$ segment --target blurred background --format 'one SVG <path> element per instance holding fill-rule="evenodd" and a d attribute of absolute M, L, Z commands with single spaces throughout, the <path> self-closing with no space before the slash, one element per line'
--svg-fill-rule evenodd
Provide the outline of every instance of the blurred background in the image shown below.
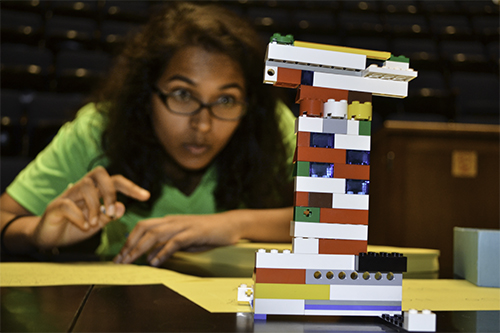
<path fill-rule="evenodd" d="M 374 97 L 373 141 L 372 162 L 372 181 L 370 211 L 370 244 L 441 248 L 442 277 L 451 275 L 451 227 L 456 226 L 499 227 L 499 158 L 498 154 L 499 128 L 499 0 L 443 1 L 432 0 L 320 1 L 199 1 L 224 5 L 249 20 L 266 40 L 274 33 L 293 34 L 297 40 L 387 51 L 410 58 L 410 67 L 418 71 L 418 78 L 409 83 L 409 96 L 404 99 Z M 73 116 L 97 81 L 108 70 L 113 55 L 120 51 L 125 35 L 144 23 L 155 6 L 167 1 L 9 1 L 1 0 L 1 184 L 2 192 L 15 176 L 52 138 L 62 124 Z M 294 105 L 294 91 L 286 90 L 288 104 L 296 114 L 299 108 Z"/>

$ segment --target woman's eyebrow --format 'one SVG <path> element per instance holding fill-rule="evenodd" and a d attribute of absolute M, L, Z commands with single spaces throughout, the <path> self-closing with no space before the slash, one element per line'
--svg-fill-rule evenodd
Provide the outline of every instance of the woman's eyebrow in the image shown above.
<path fill-rule="evenodd" d="M 167 82 L 176 81 L 174 80 L 179 80 L 187 83 L 191 85 L 196 85 L 194 81 L 193 81 L 187 77 L 178 74 L 171 77 L 167 80 Z"/>
<path fill-rule="evenodd" d="M 240 84 L 236 83 L 231 83 L 224 85 L 219 88 L 219 90 L 223 90 L 232 88 L 236 88 L 240 90 L 242 91 L 240 92 L 245 92 L 245 90 Z"/>
<path fill-rule="evenodd" d="M 168 79 L 167 82 L 178 80 L 182 81 L 194 86 L 198 86 L 197 85 L 194 81 L 189 78 L 179 74 L 176 74 Z M 245 90 L 242 86 L 241 84 L 235 82 L 233 83 L 229 83 L 224 85 L 219 88 L 219 90 L 223 90 L 233 88 L 239 89 L 241 92 L 245 92 Z"/>

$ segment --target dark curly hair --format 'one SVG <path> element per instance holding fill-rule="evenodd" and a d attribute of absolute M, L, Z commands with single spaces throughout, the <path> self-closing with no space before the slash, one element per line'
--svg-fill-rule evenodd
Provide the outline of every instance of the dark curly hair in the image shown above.
<path fill-rule="evenodd" d="M 291 166 L 286 163 L 287 156 L 275 111 L 277 101 L 276 92 L 269 86 L 262 83 L 265 50 L 257 34 L 249 24 L 233 13 L 221 7 L 188 3 L 175 3 L 165 7 L 161 7 L 140 32 L 129 38 L 109 75 L 93 98 L 100 112 L 105 113 L 108 120 L 102 139 L 104 153 L 109 162 L 107 169 L 110 174 L 121 174 L 150 191 L 152 195 L 151 206 L 160 195 L 162 184 L 170 180 L 163 167 L 169 158 L 157 137 L 151 123 L 151 102 L 152 88 L 163 73 L 170 60 L 177 51 L 188 46 L 200 46 L 208 51 L 225 53 L 240 64 L 246 81 L 248 104 L 248 111 L 227 145 L 215 159 L 218 181 L 215 194 L 218 210 L 233 209 L 243 206 L 250 208 L 263 208 L 282 207 L 292 205 L 292 193 L 290 181 Z"/>

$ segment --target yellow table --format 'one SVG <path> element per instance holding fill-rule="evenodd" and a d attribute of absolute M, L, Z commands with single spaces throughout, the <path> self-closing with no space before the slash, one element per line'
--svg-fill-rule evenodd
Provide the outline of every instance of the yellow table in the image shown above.
<path fill-rule="evenodd" d="M 237 290 L 240 283 L 252 284 L 251 278 L 205 278 L 186 275 L 168 270 L 146 266 L 126 265 L 118 265 L 108 262 L 95 263 L 0 263 L 0 287 L 40 286 L 75 285 L 130 285 L 163 284 L 211 312 L 250 312 L 249 306 L 238 304 L 236 300 Z M 410 279 L 403 279 L 403 311 L 411 308 L 422 309 L 430 309 L 434 311 L 500 310 L 500 288 L 478 287 L 464 280 Z"/>

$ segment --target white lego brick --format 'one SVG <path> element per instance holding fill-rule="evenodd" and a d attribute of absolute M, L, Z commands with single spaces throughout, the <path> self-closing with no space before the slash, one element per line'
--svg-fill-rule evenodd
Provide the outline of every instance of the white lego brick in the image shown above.
<path fill-rule="evenodd" d="M 357 301 L 402 301 L 402 286 L 370 286 L 348 285 L 330 285 L 330 300 Z"/>
<path fill-rule="evenodd" d="M 414 309 L 410 309 L 408 312 L 404 312 L 403 328 L 408 331 L 436 332 L 436 314 L 431 312 L 430 310 L 424 310 L 420 312 Z"/>
<path fill-rule="evenodd" d="M 327 88 L 348 90 L 371 93 L 377 95 L 403 98 L 407 96 L 408 92 L 408 82 L 387 80 L 365 77 L 350 76 L 326 73 L 316 73 L 315 71 L 313 81 L 313 86 Z"/>
<path fill-rule="evenodd" d="M 399 81 L 408 82 L 417 77 L 417 72 L 412 69 L 403 69 L 397 68 L 379 67 L 373 63 L 366 69 L 362 72 L 362 76 L 365 77 L 374 78 L 378 79 Z"/>
<path fill-rule="evenodd" d="M 243 303 L 248 303 L 252 301 L 253 297 L 253 289 L 245 284 L 241 284 L 238 288 L 238 299 L 237 297 L 238 302 Z"/>
<path fill-rule="evenodd" d="M 358 136 L 359 134 L 359 120 L 349 119 L 347 123 L 347 135 L 354 135 Z"/>
<path fill-rule="evenodd" d="M 318 254 L 319 252 L 319 239 L 317 238 L 304 238 L 298 237 L 293 239 L 292 247 L 293 251 L 293 253 L 312 254 Z"/>
<path fill-rule="evenodd" d="M 369 195 L 347 194 L 336 194 L 333 194 L 332 208 L 345 209 L 350 209 L 369 210 Z"/>
<path fill-rule="evenodd" d="M 266 61 L 270 60 L 288 62 L 306 65 L 313 65 L 327 67 L 343 68 L 360 70 L 364 70 L 366 67 L 366 55 L 352 54 L 340 52 L 317 49 L 298 47 L 290 45 L 285 45 L 274 43 L 270 43 L 268 46 L 265 59 Z"/>
<path fill-rule="evenodd" d="M 334 148 L 339 149 L 358 150 L 369 151 L 371 144 L 371 136 L 367 135 L 352 135 L 336 134 L 334 138 Z"/>
<path fill-rule="evenodd" d="M 271 253 L 259 250 L 256 254 L 255 268 L 296 269 L 333 269 L 331 268 L 346 270 L 355 270 L 355 255 L 326 255 L 318 254 L 318 255 L 294 253 Z"/>
<path fill-rule="evenodd" d="M 328 239 L 357 240 L 367 241 L 368 236 L 368 225 L 355 225 L 347 224 L 327 223 L 301 222 L 291 221 L 291 236 L 296 237 L 308 237 Z"/>
<path fill-rule="evenodd" d="M 294 178 L 295 186 L 295 192 L 305 192 L 328 193 L 340 193 L 344 194 L 346 186 L 346 180 L 341 178 L 330 178 L 310 177 L 298 176 Z"/>
<path fill-rule="evenodd" d="M 278 74 L 278 67 L 274 66 L 265 66 L 264 78 L 263 82 L 267 84 L 272 84 L 276 83 Z"/>
<path fill-rule="evenodd" d="M 347 100 L 344 100 L 336 101 L 333 99 L 329 99 L 324 105 L 323 115 L 325 116 L 345 119 L 347 116 L 348 107 Z"/>
<path fill-rule="evenodd" d="M 394 61 L 386 60 L 383 65 L 384 67 L 393 68 L 397 68 L 401 69 L 406 70 L 410 69 L 409 65 L 409 61 L 408 63 L 396 61 Z"/>
<path fill-rule="evenodd" d="M 337 67 L 325 67 L 316 65 L 306 64 L 300 64 L 288 62 L 276 61 L 270 60 L 265 61 L 266 66 L 276 66 L 280 68 L 296 69 L 301 70 L 309 71 L 330 73 L 342 75 L 349 75 L 361 77 L 361 70 L 339 68 Z"/>
<path fill-rule="evenodd" d="M 366 311 L 344 310 L 304 310 L 304 315 L 323 316 L 381 316 L 385 314 L 394 315 L 399 315 L 402 313 L 399 311 Z M 364 330 L 371 332 L 372 331 L 364 327 Z M 373 330 L 376 331 L 378 330 Z"/>
<path fill-rule="evenodd" d="M 323 130 L 323 118 L 319 117 L 318 117 L 301 116 L 296 119 L 295 124 L 295 133 L 299 132 L 297 131 L 304 132 L 314 132 L 321 133 Z"/>
<path fill-rule="evenodd" d="M 283 315 L 289 314 L 290 315 L 304 315 L 305 300 L 295 299 L 254 299 L 254 313 L 258 314 Z"/>

